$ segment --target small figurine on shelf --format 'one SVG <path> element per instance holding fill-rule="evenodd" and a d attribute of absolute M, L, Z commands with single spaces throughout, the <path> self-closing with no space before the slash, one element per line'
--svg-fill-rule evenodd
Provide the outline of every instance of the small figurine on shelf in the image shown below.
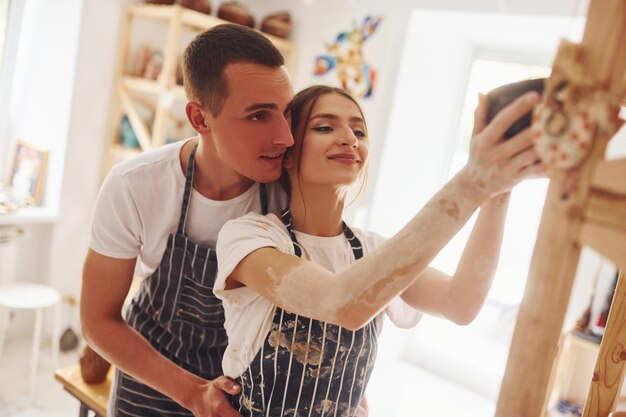
<path fill-rule="evenodd" d="M 619 274 L 616 272 L 612 285 L 606 296 L 604 304 L 599 316 L 598 317 L 594 326 L 592 327 L 591 332 L 601 338 L 604 333 L 606 327 L 607 321 L 609 315 L 614 293 L 616 287 Z"/>
<path fill-rule="evenodd" d="M 163 52 L 157 48 L 147 44 L 142 44 L 136 50 L 130 70 L 131 76 L 141 77 L 152 80 L 156 80 L 160 74 L 163 63 Z"/>
<path fill-rule="evenodd" d="M 7 214 L 15 211 L 20 208 L 30 205 L 30 200 L 26 197 L 14 191 L 10 188 L 0 184 L 0 214 Z"/>
<path fill-rule="evenodd" d="M 560 414 L 557 415 L 564 417 L 580 417 L 582 414 L 582 405 L 576 402 L 570 400 L 562 399 L 555 405 L 554 410 Z"/>
<path fill-rule="evenodd" d="M 152 80 L 156 80 L 159 76 L 163 65 L 163 54 L 160 50 L 156 50 L 151 56 L 148 62 L 147 62 L 143 76 L 144 78 Z"/>
<path fill-rule="evenodd" d="M 143 77 L 145 72 L 146 66 L 154 52 L 154 48 L 149 45 L 144 43 L 144 44 L 139 45 L 133 56 L 132 62 L 130 70 L 130 75 L 138 77 Z"/>
<path fill-rule="evenodd" d="M 126 147 L 131 148 L 137 149 L 141 148 L 141 147 L 136 134 L 127 116 L 123 114 L 122 119 L 120 126 L 120 134 L 121 144 Z"/>

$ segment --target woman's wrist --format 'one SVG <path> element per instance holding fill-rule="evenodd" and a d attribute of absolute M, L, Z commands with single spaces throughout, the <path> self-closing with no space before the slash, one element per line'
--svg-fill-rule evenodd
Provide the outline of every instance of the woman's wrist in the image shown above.
<path fill-rule="evenodd" d="M 451 179 L 450 183 L 455 184 L 462 196 L 470 202 L 474 202 L 478 206 L 489 200 L 492 196 L 487 184 L 475 178 L 471 173 L 468 167 L 464 167 Z"/>
<path fill-rule="evenodd" d="M 500 207 L 509 203 L 511 195 L 511 191 L 507 191 L 496 195 L 487 200 L 485 204 L 491 204 L 495 206 L 496 207 Z"/>

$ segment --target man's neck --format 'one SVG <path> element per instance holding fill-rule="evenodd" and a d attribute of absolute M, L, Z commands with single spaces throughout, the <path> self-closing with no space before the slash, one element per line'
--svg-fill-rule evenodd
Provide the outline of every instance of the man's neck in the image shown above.
<path fill-rule="evenodd" d="M 254 183 L 254 181 L 243 176 L 234 170 L 217 156 L 209 147 L 203 145 L 202 141 L 197 138 L 190 141 L 184 145 L 180 155 L 181 166 L 184 173 L 186 173 L 191 152 L 195 144 L 198 143 L 198 148 L 195 155 L 195 162 L 193 186 L 196 191 L 208 198 L 214 200 L 228 200 L 237 197 L 249 189 Z"/>

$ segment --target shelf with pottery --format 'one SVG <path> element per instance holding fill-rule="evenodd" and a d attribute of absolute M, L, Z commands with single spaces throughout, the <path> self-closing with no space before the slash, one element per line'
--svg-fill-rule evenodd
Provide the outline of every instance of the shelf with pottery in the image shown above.
<path fill-rule="evenodd" d="M 185 93 L 181 83 L 179 60 L 186 43 L 185 34 L 189 39 L 195 34 L 228 21 L 177 5 L 132 4 L 128 6 L 125 12 L 116 71 L 116 83 L 112 101 L 111 118 L 103 171 L 105 176 L 112 165 L 137 153 L 153 149 L 171 141 L 183 139 L 193 133 L 184 115 Z M 164 25 L 166 32 L 165 40 L 161 42 L 162 52 L 159 56 L 158 69 L 149 77 L 139 76 L 128 69 L 131 62 L 130 52 L 136 23 L 142 19 Z M 287 69 L 292 72 L 296 57 L 296 47 L 291 41 L 261 32 L 284 54 Z"/>

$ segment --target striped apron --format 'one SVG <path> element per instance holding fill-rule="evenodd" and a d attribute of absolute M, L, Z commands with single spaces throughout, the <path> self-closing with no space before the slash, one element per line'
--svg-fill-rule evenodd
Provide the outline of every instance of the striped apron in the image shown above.
<path fill-rule="evenodd" d="M 164 356 L 179 366 L 205 379 L 214 379 L 222 374 L 221 361 L 227 342 L 227 337 L 224 327 L 224 313 L 221 301 L 212 294 L 217 267 L 216 251 L 192 242 L 185 233 L 188 210 L 192 188 L 196 148 L 194 147 L 189 159 L 179 224 L 176 233 L 169 236 L 166 249 L 159 266 L 149 278 L 143 280 L 139 291 L 132 301 L 126 316 L 126 321 L 145 338 Z M 112 392 L 108 416 L 193 416 L 190 412 L 168 397 L 154 390 L 118 369 L 116 373 L 116 389 Z M 265 185 L 260 185 L 260 197 L 263 214 L 267 213 L 267 193 Z"/>
<path fill-rule="evenodd" d="M 351 331 L 336 325 L 305 317 L 275 307 L 272 325 L 265 341 L 260 350 L 249 366 L 236 381 L 242 386 L 242 392 L 232 398 L 233 405 L 243 416 L 290 417 L 354 416 L 364 393 L 376 357 L 378 329 L 377 320 L 373 320 L 359 330 Z M 351 246 L 355 260 L 362 257 L 362 247 L 358 239 L 344 222 L 344 234 Z M 301 257 L 302 251 L 291 225 L 291 216 L 288 209 L 282 214 L 282 219 L 291 237 L 296 255 Z"/>

